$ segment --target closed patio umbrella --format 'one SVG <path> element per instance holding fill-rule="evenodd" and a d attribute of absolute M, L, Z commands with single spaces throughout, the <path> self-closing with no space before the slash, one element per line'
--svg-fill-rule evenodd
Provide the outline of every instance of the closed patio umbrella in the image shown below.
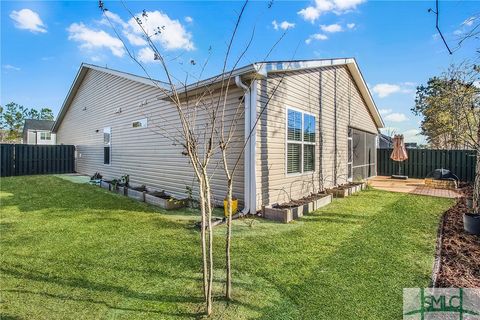
<path fill-rule="evenodd" d="M 393 139 L 393 149 L 392 153 L 390 157 L 393 160 L 398 162 L 399 164 L 399 174 L 397 175 L 392 175 L 392 178 L 406 179 L 409 177 L 403 176 L 401 174 L 401 162 L 406 160 L 408 159 L 408 155 L 405 147 L 403 135 L 395 135 Z"/>

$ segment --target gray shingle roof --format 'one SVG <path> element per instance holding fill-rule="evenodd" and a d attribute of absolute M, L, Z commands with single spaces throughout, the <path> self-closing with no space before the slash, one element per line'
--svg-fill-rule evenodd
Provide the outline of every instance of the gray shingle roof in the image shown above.
<path fill-rule="evenodd" d="M 24 130 L 51 130 L 55 121 L 47 120 L 46 120 L 26 119 L 24 125 Z"/>

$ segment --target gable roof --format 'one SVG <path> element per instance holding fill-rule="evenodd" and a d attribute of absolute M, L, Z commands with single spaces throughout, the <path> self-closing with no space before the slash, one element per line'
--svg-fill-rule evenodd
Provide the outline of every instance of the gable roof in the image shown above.
<path fill-rule="evenodd" d="M 54 125 L 55 121 L 51 120 L 44 120 L 30 119 L 26 119 L 24 123 L 24 124 L 23 130 L 46 130 L 50 131 Z"/>
<path fill-rule="evenodd" d="M 197 89 L 203 85 L 210 83 L 210 84 L 221 81 L 227 76 L 245 76 L 249 74 L 257 75 L 260 77 L 267 77 L 269 73 L 294 71 L 333 66 L 338 66 L 343 65 L 347 67 L 351 74 L 378 128 L 384 127 L 384 123 L 360 70 L 354 58 L 340 58 L 338 59 L 295 60 L 293 61 L 273 61 L 259 62 L 248 65 L 186 86 L 185 91 Z M 165 82 L 124 72 L 90 64 L 82 63 L 72 84 L 51 131 L 56 132 L 67 110 L 89 69 L 95 70 L 151 86 L 158 87 L 167 87 Z"/>

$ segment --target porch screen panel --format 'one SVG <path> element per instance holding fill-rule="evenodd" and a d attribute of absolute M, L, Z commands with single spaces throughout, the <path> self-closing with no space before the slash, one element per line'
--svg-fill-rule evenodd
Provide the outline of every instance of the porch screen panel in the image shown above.
<path fill-rule="evenodd" d="M 352 134 L 353 152 L 353 180 L 360 180 L 376 175 L 376 134 L 369 133 L 364 131 L 352 128 L 353 132 Z"/>

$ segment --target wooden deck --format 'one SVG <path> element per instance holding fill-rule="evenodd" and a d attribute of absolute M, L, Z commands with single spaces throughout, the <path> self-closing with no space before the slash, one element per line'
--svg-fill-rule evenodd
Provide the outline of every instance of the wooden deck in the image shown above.
<path fill-rule="evenodd" d="M 414 194 L 432 196 L 436 197 L 451 198 L 456 198 L 462 195 L 454 190 L 440 189 L 436 189 L 425 186 L 424 179 L 416 179 L 410 178 L 406 180 L 394 179 L 388 176 L 378 176 L 368 180 L 368 184 L 373 187 L 377 189 L 388 191 Z"/>

